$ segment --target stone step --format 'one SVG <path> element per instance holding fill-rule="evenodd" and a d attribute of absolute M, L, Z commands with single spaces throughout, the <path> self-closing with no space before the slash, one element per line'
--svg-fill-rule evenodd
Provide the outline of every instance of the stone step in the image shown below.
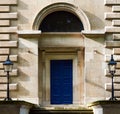
<path fill-rule="evenodd" d="M 44 109 L 38 108 L 34 108 L 32 109 L 31 109 L 29 114 L 93 114 L 93 111 L 89 109 L 61 109 L 63 108 L 59 109 Z"/>

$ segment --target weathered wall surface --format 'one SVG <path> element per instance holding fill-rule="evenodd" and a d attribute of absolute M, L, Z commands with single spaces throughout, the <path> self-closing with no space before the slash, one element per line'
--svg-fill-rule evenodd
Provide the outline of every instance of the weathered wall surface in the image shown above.
<path fill-rule="evenodd" d="M 109 97 L 110 93 L 105 91 L 105 84 L 106 86 L 106 90 L 111 90 L 109 82 L 110 82 L 110 78 L 107 78 L 104 73 L 107 68 L 107 64 L 108 63 L 104 62 L 109 60 L 113 50 L 114 50 L 114 54 L 119 55 L 119 33 L 118 35 L 119 29 L 119 20 L 115 20 L 119 18 L 119 7 L 117 6 L 118 2 L 112 3 L 112 1 L 107 0 L 103 1 L 97 0 L 33 0 L 5 0 L 0 2 L 0 45 L 1 49 L 0 50 L 0 62 L 4 61 L 9 53 L 11 58 L 15 63 L 13 73 L 12 75 L 17 76 L 11 78 L 11 90 L 18 90 L 10 93 L 12 97 L 18 99 L 23 99 L 31 102 L 38 103 L 43 100 L 41 91 L 44 87 L 39 84 L 43 81 L 40 80 L 42 75 L 41 70 L 39 63 L 41 56 L 39 50 L 41 51 L 43 48 L 48 50 L 49 47 L 57 47 L 62 46 L 66 49 L 69 47 L 76 47 L 83 50 L 82 55 L 83 53 L 82 65 L 83 69 L 81 75 L 82 81 L 80 80 L 83 87 L 80 89 L 81 105 L 85 104 L 89 102 L 101 99 L 106 99 L 106 97 Z M 77 11 L 82 10 L 87 17 L 90 24 L 91 30 L 86 30 L 81 34 L 65 35 L 57 36 L 50 34 L 51 41 L 49 38 L 49 34 L 44 35 L 36 34 L 38 35 L 33 34 L 33 26 L 36 18 L 40 12 L 44 8 L 50 5 L 59 2 L 73 4 L 76 8 Z M 6 96 L 6 88 L 4 88 L 6 81 L 5 75 L 3 69 L 2 63 L 0 63 L 0 80 L 1 86 L 0 97 L 2 98 Z M 18 37 L 16 34 L 18 30 L 23 32 L 24 34 L 21 37 L 18 33 Z M 109 75 L 107 69 L 106 71 L 106 75 Z M 25 33 L 26 30 L 32 30 Z M 105 36 L 104 29 L 105 28 L 106 35 Z M 72 41 L 72 37 L 74 38 L 74 42 Z M 105 61 L 106 54 L 108 56 Z M 112 51 L 113 46 L 118 48 L 114 48 Z M 24 37 L 26 33 L 28 36 Z M 115 42 L 110 42 L 113 41 L 113 37 Z M 104 27 L 108 25 L 110 27 Z M 30 34 L 32 34 L 32 39 L 30 35 Z M 77 37 L 80 35 L 80 39 Z M 113 31 L 115 34 L 112 35 Z M 80 59 L 78 59 L 79 64 Z M 119 76 L 119 71 L 117 71 Z M 114 3 L 115 5 L 112 7 Z M 80 84 L 77 86 L 81 86 Z M 119 69 L 119 62 L 118 67 Z"/>

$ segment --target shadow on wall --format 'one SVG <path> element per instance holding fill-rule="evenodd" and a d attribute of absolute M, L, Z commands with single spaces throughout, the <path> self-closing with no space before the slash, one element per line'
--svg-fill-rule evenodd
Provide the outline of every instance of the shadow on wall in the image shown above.
<path fill-rule="evenodd" d="M 94 30 L 104 30 L 105 24 L 104 20 L 103 22 L 102 20 L 103 19 L 101 19 L 95 15 L 89 12 L 85 11 L 84 11 L 87 16 L 89 19 L 91 25 L 91 29 Z M 103 12 L 103 16 L 104 18 L 104 14 Z"/>
<path fill-rule="evenodd" d="M 18 12 L 19 16 L 18 14 L 19 24 L 25 24 L 29 22 L 30 21 L 26 18 L 28 17 L 23 16 L 23 14 L 21 13 L 25 12 L 29 13 L 27 12 L 28 8 L 28 5 L 23 2 L 24 1 L 18 0 L 19 7 L 18 8 Z M 20 28 L 19 27 L 19 29 L 20 29 Z"/>

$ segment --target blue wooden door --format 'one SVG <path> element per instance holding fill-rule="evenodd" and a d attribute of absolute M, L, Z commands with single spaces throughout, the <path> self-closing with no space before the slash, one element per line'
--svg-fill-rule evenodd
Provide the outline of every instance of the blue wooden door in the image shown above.
<path fill-rule="evenodd" d="M 72 74 L 72 60 L 51 60 L 50 63 L 50 69 L 51 73 L 50 71 L 51 80 L 50 87 L 51 85 L 50 92 L 51 104 L 72 104 L 73 98 L 73 91 L 72 76 L 73 72 Z"/>

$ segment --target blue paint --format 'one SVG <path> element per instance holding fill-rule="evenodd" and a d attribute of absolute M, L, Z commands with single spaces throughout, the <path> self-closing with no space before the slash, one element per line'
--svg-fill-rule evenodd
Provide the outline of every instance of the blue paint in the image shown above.
<path fill-rule="evenodd" d="M 72 76 L 73 72 L 71 71 L 73 70 L 72 65 L 73 67 L 72 62 L 72 60 L 51 60 L 50 63 L 50 77 L 51 81 L 50 85 L 51 83 L 50 88 L 51 86 L 50 91 L 51 94 L 50 95 L 51 104 L 72 104 L 73 98 L 73 85 L 72 80 L 73 82 Z"/>

